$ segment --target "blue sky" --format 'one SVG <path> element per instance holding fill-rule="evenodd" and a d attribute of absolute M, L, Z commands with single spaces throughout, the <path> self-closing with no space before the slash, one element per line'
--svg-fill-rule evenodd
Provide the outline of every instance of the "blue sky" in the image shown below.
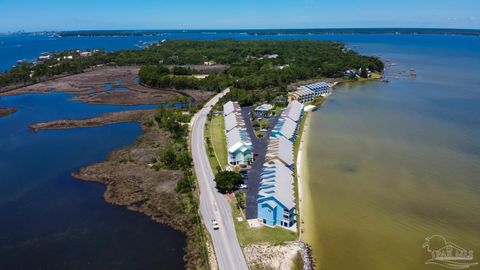
<path fill-rule="evenodd" d="M 23 30 L 30 31 L 47 30 L 128 29 L 236 29 L 259 28 L 327 28 L 350 27 L 426 27 L 469 28 L 480 29 L 480 0 L 341 0 L 244 0 L 240 1 L 222 0 L 135 0 L 84 0 L 80 1 L 56 0 L 0 0 L 0 32 Z"/>

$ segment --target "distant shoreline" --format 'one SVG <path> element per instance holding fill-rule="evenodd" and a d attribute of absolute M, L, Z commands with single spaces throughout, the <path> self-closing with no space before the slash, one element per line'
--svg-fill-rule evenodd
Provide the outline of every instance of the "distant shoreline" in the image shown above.
<path fill-rule="evenodd" d="M 480 29 L 465 29 L 443 28 L 306 28 L 302 29 L 215 29 L 184 29 L 186 30 L 178 29 L 164 30 L 160 29 L 154 30 L 89 30 L 67 31 L 50 31 L 28 32 L 0 33 L 0 36 L 13 35 L 52 35 L 58 37 L 99 36 L 147 36 L 167 34 L 187 34 L 191 33 L 206 34 L 235 34 L 258 35 L 290 35 L 299 34 L 303 35 L 314 34 L 406 34 L 414 34 L 456 35 L 480 36 Z"/>

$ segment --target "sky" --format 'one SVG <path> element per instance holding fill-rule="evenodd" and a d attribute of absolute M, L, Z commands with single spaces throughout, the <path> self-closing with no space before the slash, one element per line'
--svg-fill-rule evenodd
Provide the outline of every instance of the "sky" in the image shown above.
<path fill-rule="evenodd" d="M 480 0 L 319 0 L 243 0 L 239 1 L 225 0 L 92 0 L 0 0 L 0 32 L 24 30 L 29 31 L 58 30 L 101 30 L 132 29 L 250 29 L 295 28 L 402 27 L 457 28 L 480 29 Z"/>

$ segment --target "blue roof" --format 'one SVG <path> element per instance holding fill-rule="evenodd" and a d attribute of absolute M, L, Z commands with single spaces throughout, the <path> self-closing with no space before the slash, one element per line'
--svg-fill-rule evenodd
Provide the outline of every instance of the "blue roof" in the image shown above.
<path fill-rule="evenodd" d="M 327 88 L 329 87 L 327 83 L 323 82 L 317 82 L 319 83 L 315 83 L 306 85 L 304 86 L 307 87 L 309 89 L 313 90 L 317 90 Z"/>

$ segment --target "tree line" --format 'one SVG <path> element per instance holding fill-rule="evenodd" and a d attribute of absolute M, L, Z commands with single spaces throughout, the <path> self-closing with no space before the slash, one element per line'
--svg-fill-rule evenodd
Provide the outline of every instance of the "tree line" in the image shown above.
<path fill-rule="evenodd" d="M 206 41 L 196 40 L 171 40 L 160 42 L 142 50 L 123 50 L 111 52 L 107 52 L 100 50 L 87 57 L 81 57 L 73 50 L 51 54 L 52 58 L 34 63 L 25 63 L 4 72 L 0 73 L 0 87 L 12 84 L 32 83 L 58 75 L 79 73 L 87 68 L 99 65 L 143 65 L 140 77 L 142 83 L 155 87 L 170 87 L 180 89 L 197 89 L 218 91 L 229 85 L 248 90 L 272 87 L 280 87 L 292 82 L 320 77 L 342 77 L 344 70 L 366 68 L 372 71 L 382 72 L 385 64 L 376 57 L 363 56 L 351 50 L 346 49 L 342 43 L 326 41 L 298 40 L 240 40 L 227 39 Z M 180 66 L 185 65 L 203 64 L 207 61 L 231 66 L 221 74 L 210 75 L 205 79 L 196 79 L 185 75 L 192 75 L 196 71 Z M 173 65 L 177 67 L 167 73 L 164 65 Z M 74 57 L 70 59 L 63 58 L 69 55 Z"/>

